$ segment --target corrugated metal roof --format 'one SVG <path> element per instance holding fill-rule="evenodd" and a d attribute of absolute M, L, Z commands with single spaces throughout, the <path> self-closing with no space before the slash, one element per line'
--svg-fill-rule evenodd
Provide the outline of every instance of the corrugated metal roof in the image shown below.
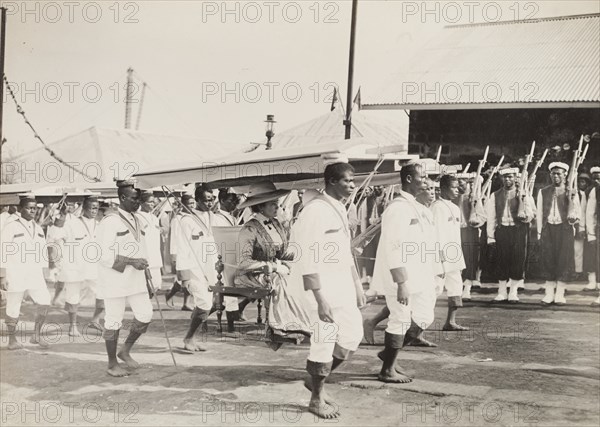
<path fill-rule="evenodd" d="M 363 85 L 363 106 L 400 105 L 473 104 L 580 102 L 600 102 L 600 14 L 587 15 L 495 23 L 452 26 L 444 28 L 439 35 L 424 45 L 412 60 L 400 57 L 402 65 L 378 94 L 370 97 Z"/>

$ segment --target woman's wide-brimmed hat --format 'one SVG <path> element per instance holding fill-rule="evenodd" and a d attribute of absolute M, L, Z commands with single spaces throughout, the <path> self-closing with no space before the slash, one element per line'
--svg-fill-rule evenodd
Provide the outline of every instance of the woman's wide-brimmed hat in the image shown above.
<path fill-rule="evenodd" d="M 273 183 L 269 181 L 264 181 L 254 184 L 252 184 L 249 189 L 246 200 L 241 203 L 238 207 L 240 209 L 276 200 L 290 193 L 290 190 L 277 189 Z"/>

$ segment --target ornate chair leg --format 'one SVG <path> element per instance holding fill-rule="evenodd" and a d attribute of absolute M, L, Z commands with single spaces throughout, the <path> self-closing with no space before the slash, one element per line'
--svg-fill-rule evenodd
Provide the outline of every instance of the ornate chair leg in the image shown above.
<path fill-rule="evenodd" d="M 216 309 L 218 333 L 222 333 L 223 332 L 222 323 L 222 314 L 224 309 L 223 300 L 224 299 L 222 294 L 221 293 L 217 293 L 216 300 Z"/>
<path fill-rule="evenodd" d="M 262 299 L 258 299 L 257 302 L 257 309 L 258 311 L 256 323 L 258 324 L 262 324 L 263 322 L 261 314 L 262 308 Z"/>

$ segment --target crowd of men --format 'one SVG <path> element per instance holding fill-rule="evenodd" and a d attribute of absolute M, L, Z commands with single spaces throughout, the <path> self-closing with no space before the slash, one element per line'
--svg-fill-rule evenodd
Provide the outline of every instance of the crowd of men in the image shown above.
<path fill-rule="evenodd" d="M 356 197 L 353 169 L 342 156 L 326 161 L 324 192 L 306 194 L 282 214 L 281 222 L 292 231 L 302 254 L 309 254 L 295 264 L 301 274 L 303 290 L 310 294 L 310 307 L 323 333 L 335 322 L 335 340 L 324 342 L 313 333 L 307 365 L 311 395 L 309 410 L 327 419 L 339 416 L 323 390 L 326 377 L 355 351 L 363 338 L 372 344 L 375 325 L 388 317 L 379 381 L 401 383 L 412 381 L 395 362 L 403 346 L 436 346 L 423 337 L 423 332 L 433 323 L 436 299 L 446 290 L 448 310 L 443 330 L 458 331 L 468 329 L 457 322 L 456 315 L 464 300 L 471 300 L 471 288 L 481 286 L 482 275 L 499 283 L 494 302 L 517 303 L 525 280 L 545 280 L 544 305 L 567 303 L 565 291 L 574 279 L 585 280 L 587 290 L 598 292 L 598 251 L 600 166 L 579 175 L 579 194 L 574 200 L 565 185 L 569 166 L 558 161 L 549 165 L 552 184 L 539 190 L 536 198 L 520 194 L 516 184 L 520 170 L 509 166 L 499 171 L 503 186 L 475 203 L 471 194 L 481 178 L 473 174 L 447 174 L 434 183 L 418 163 L 408 164 L 400 170 L 400 186 L 387 193 L 378 188 L 365 197 Z M 153 315 L 152 294 L 163 285 L 163 273 L 172 268 L 177 278 L 164 297 L 171 307 L 174 295 L 183 291 L 183 309 L 192 312 L 189 328 L 183 340 L 183 350 L 191 353 L 206 350 L 193 338 L 215 309 L 209 287 L 216 282 L 216 254 L 206 254 L 207 243 L 214 242 L 213 227 L 236 226 L 248 220 L 253 213 L 237 209 L 243 196 L 224 188 L 217 193 L 204 184 L 197 184 L 193 194 L 159 200 L 151 193 L 136 189 L 134 180 L 118 181 L 118 204 L 110 205 L 91 194 L 78 205 L 64 202 L 38 223 L 40 208 L 32 195 L 21 196 L 19 206 L 5 207 L 1 215 L 2 266 L 0 276 L 10 350 L 22 348 L 16 334 L 22 301 L 26 294 L 37 306 L 32 344 L 48 347 L 41 331 L 51 303 L 63 304 L 69 318 L 69 336 L 80 336 L 78 310 L 85 295 L 93 295 L 95 310 L 89 326 L 103 333 L 108 359 L 108 374 L 119 378 L 140 367 L 130 354 L 134 344 L 147 330 Z M 365 302 L 360 272 L 369 277 L 370 292 L 385 296 L 386 306 L 374 319 L 363 319 L 359 309 Z M 229 325 L 243 319 L 243 309 L 250 301 L 227 296 L 224 303 Z M 364 249 L 352 246 L 352 238 L 378 224 L 381 229 Z M 339 256 L 333 264 L 326 256 L 314 256 L 314 244 L 325 245 L 335 242 Z M 127 305 L 135 316 L 121 348 L 117 347 Z M 353 197 L 365 204 L 353 208 L 357 216 L 348 215 L 348 200 Z M 45 280 L 54 272 L 55 294 L 52 299 Z"/>

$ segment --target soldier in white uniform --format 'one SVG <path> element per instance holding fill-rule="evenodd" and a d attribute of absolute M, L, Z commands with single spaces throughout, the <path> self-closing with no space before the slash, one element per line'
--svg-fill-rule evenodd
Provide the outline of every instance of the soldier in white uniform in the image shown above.
<path fill-rule="evenodd" d="M 388 206 L 382 218 L 381 238 L 377 252 L 373 282 L 381 281 L 390 315 L 385 335 L 385 348 L 379 356 L 384 360 L 378 380 L 385 382 L 403 383 L 412 381 L 395 364 L 398 353 L 404 345 L 432 346 L 429 342 L 421 338 L 422 332 L 434 321 L 435 295 L 435 275 L 443 274 L 439 258 L 439 246 L 435 240 L 435 232 L 431 211 L 416 201 L 415 197 L 421 191 L 424 174 L 423 168 L 417 164 L 410 164 L 402 167 L 401 172 L 402 191 Z"/>
<path fill-rule="evenodd" d="M 0 287 L 6 291 L 7 304 L 6 309 L 6 323 L 9 336 L 9 343 L 8 348 L 12 350 L 22 348 L 16 337 L 16 330 L 20 312 L 21 303 L 26 292 L 37 305 L 34 334 L 30 341 L 45 348 L 48 344 L 41 334 L 41 330 L 46 318 L 50 303 L 50 296 L 43 274 L 43 269 L 48 262 L 46 241 L 43 230 L 33 219 L 37 209 L 35 197 L 27 196 L 21 198 L 19 206 L 20 217 L 6 223 L 0 233 L 0 243 L 2 258 L 0 266 Z"/>
<path fill-rule="evenodd" d="M 118 193 L 120 203 L 117 211 L 109 212 L 99 223 L 97 233 L 101 256 L 98 268 L 98 295 L 105 300 L 106 315 L 104 336 L 108 358 L 108 374 L 117 377 L 125 376 L 129 374 L 118 362 L 117 357 L 126 363 L 128 368 L 135 369 L 140 366 L 130 355 L 131 347 L 147 329 L 151 321 L 153 310 L 146 285 L 145 271 L 148 267 L 147 255 L 144 232 L 141 223 L 141 218 L 136 213 L 140 205 L 140 192 L 134 188 L 135 181 L 117 181 Z M 118 339 L 127 303 L 135 315 L 129 334 L 117 355 Z"/>
<path fill-rule="evenodd" d="M 523 287 L 525 266 L 528 243 L 529 223 L 534 219 L 536 209 L 534 200 L 531 196 L 527 196 L 526 203 L 527 209 L 524 217 L 518 217 L 519 201 L 519 195 L 515 184 L 515 180 L 518 173 L 518 168 L 503 168 L 499 173 L 503 180 L 503 187 L 492 194 L 486 205 L 488 221 L 487 225 L 488 243 L 497 245 L 497 276 L 499 280 L 498 294 L 492 302 L 501 302 L 518 303 L 518 288 Z"/>
<path fill-rule="evenodd" d="M 311 291 L 306 296 L 307 311 L 311 313 L 311 321 L 315 322 L 315 329 L 312 334 L 307 364 L 307 370 L 311 377 L 311 381 L 304 384 L 312 391 L 309 407 L 310 412 L 327 419 L 340 417 L 337 407 L 323 391 L 324 383 L 329 374 L 356 351 L 363 335 L 362 317 L 358 307 L 364 305 L 365 298 L 361 283 L 351 253 L 351 235 L 347 213 L 342 201 L 350 196 L 354 189 L 354 169 L 343 156 L 325 159 L 325 192 L 306 203 L 292 229 L 291 247 L 294 242 L 298 251 L 296 268 L 301 276 L 305 291 Z"/>
<path fill-rule="evenodd" d="M 153 212 L 156 202 L 152 191 L 144 191 L 141 195 L 141 207 L 138 213 L 141 219 L 141 223 L 144 230 L 147 244 L 149 268 L 155 289 L 161 289 L 162 285 L 162 277 L 161 270 L 163 263 L 160 243 L 161 241 L 161 231 L 158 217 Z"/>
<path fill-rule="evenodd" d="M 67 219 L 55 222 L 55 237 L 63 242 L 62 256 L 60 261 L 61 265 L 58 280 L 65 284 L 65 307 L 69 315 L 70 325 L 69 336 L 81 336 L 77 324 L 78 309 L 82 298 L 83 291 L 90 289 L 95 295 L 97 291 L 96 283 L 98 276 L 97 263 L 100 256 L 99 249 L 96 239 L 96 233 L 97 223 L 96 218 L 99 207 L 99 201 L 94 197 L 87 197 L 84 201 L 82 207 L 82 215 L 78 217 L 71 215 Z M 90 325 L 96 329 L 102 330 L 99 321 L 101 315 L 104 310 L 104 303 L 102 299 L 96 298 L 95 311 Z"/>
<path fill-rule="evenodd" d="M 451 331 L 469 330 L 467 328 L 456 324 L 456 310 L 462 306 L 462 297 L 463 288 L 461 272 L 465 267 L 461 243 L 461 210 L 454 202 L 459 197 L 458 179 L 450 175 L 443 175 L 440 180 L 440 198 L 432 204 L 431 209 L 433 214 L 436 238 L 440 245 L 440 256 L 445 276 L 436 278 L 440 294 L 443 287 L 446 289 L 448 300 L 448 315 L 442 330 Z"/>
<path fill-rule="evenodd" d="M 170 234 L 169 245 L 169 249 L 174 271 L 177 274 L 177 247 L 179 246 L 178 239 L 181 234 L 179 230 L 180 229 L 181 219 L 184 213 L 189 213 L 194 211 L 196 204 L 193 196 L 189 194 L 183 194 L 181 198 L 181 207 L 178 207 L 173 213 L 173 217 L 171 220 L 169 230 Z M 184 299 L 181 311 L 192 311 L 193 309 L 188 306 L 189 291 L 181 285 L 179 276 L 176 276 L 173 286 L 165 296 L 167 306 L 173 307 L 173 304 L 171 300 L 179 291 L 182 291 L 184 295 Z"/>
<path fill-rule="evenodd" d="M 544 297 L 541 302 L 543 306 L 554 303 L 558 305 L 564 305 L 566 300 L 564 295 L 567 283 L 572 279 L 575 270 L 574 255 L 574 225 L 581 219 L 581 210 L 579 197 L 574 197 L 574 210 L 575 218 L 569 218 L 569 202 L 565 184 L 566 176 L 569 170 L 569 166 L 561 162 L 554 162 L 549 165 L 550 173 L 553 183 L 539 191 L 537 201 L 537 222 L 538 236 L 541 242 L 543 270 L 546 280 Z"/>
<path fill-rule="evenodd" d="M 216 283 L 216 277 L 215 264 L 217 260 L 217 253 L 212 230 L 215 215 L 212 211 L 215 201 L 212 191 L 203 185 L 198 185 L 195 192 L 196 208 L 192 213 L 184 213 L 181 218 L 176 240 L 177 264 L 177 274 L 181 278 L 183 287 L 187 289 L 194 299 L 194 307 L 189 328 L 184 340 L 184 349 L 191 352 L 196 351 L 205 351 L 205 348 L 196 342 L 194 336 L 198 328 L 207 322 L 208 314 L 212 307 L 212 294 L 208 288 Z"/>

